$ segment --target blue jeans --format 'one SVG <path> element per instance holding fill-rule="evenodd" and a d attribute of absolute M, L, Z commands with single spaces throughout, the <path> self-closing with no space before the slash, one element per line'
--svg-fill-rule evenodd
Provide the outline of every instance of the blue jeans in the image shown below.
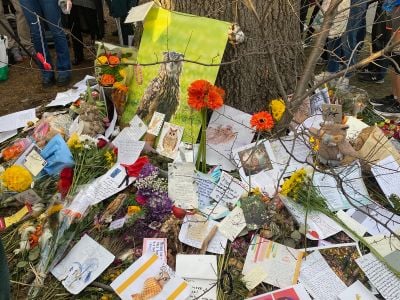
<path fill-rule="evenodd" d="M 328 49 L 328 54 L 327 71 L 331 73 L 335 73 L 340 71 L 341 65 L 342 61 L 343 63 L 343 58 L 342 43 L 340 36 L 336 38 L 332 38 L 327 40 L 326 45 L 327 51 Z"/>
<path fill-rule="evenodd" d="M 46 61 L 52 65 L 51 58 L 45 37 L 44 28 L 45 26 L 43 21 L 40 22 L 40 27 L 37 22 L 37 18 L 35 14 L 47 20 L 47 24 L 52 34 L 55 46 L 57 58 L 57 64 L 58 78 L 61 79 L 71 77 L 71 66 L 69 50 L 66 36 L 61 27 L 61 11 L 58 5 L 58 0 L 19 0 L 30 28 L 32 38 L 34 45 L 36 51 L 45 55 Z M 45 81 L 54 78 L 54 71 L 45 71 L 41 65 L 40 67 L 42 70 L 42 76 Z M 41 28 L 43 40 L 41 38 L 40 29 Z"/>

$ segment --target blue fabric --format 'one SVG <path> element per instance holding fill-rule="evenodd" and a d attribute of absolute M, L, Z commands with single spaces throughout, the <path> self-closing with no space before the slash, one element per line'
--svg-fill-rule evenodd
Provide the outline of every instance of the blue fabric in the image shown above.
<path fill-rule="evenodd" d="M 58 77 L 63 79 L 71 76 L 71 66 L 70 57 L 66 35 L 65 34 L 61 27 L 61 11 L 57 0 L 20 0 L 21 5 L 29 26 L 35 50 L 45 55 L 47 61 L 54 67 L 52 63 L 47 44 L 44 38 L 44 50 L 43 49 L 39 28 L 39 24 L 37 22 L 36 14 L 48 21 L 46 23 L 52 34 L 55 46 L 57 56 L 57 60 L 56 64 L 58 73 Z M 54 78 L 54 72 L 50 71 L 46 71 L 42 69 L 42 77 L 47 80 Z M 42 36 L 44 37 L 44 30 L 45 26 L 42 20 L 41 24 Z M 53 24 L 59 25 L 60 27 L 52 25 Z"/>
<path fill-rule="evenodd" d="M 41 156 L 45 159 L 47 163 L 44 169 L 45 172 L 50 175 L 58 175 L 63 168 L 73 166 L 74 162 L 72 155 L 67 145 L 62 137 L 58 134 L 50 140 L 46 146 L 45 146 L 41 152 Z"/>
<path fill-rule="evenodd" d="M 339 71 L 340 71 L 341 64 L 342 58 L 342 46 L 341 44 L 342 42 L 340 37 L 336 38 L 327 40 L 326 47 L 328 51 L 329 55 L 327 65 L 327 71 L 331 73 L 335 73 Z"/>
<path fill-rule="evenodd" d="M 399 6 L 400 6 L 400 0 L 385 0 L 383 7 L 383 9 L 389 12 L 391 12 L 392 11 L 394 7 Z"/>

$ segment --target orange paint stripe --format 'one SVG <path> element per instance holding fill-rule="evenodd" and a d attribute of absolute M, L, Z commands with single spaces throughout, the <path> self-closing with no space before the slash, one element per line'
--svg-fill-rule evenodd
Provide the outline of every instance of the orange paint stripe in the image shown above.
<path fill-rule="evenodd" d="M 177 298 L 179 294 L 181 294 L 183 290 L 185 290 L 188 285 L 186 282 L 182 282 L 175 291 L 174 291 L 168 296 L 167 300 L 173 300 Z"/>
<path fill-rule="evenodd" d="M 156 261 L 158 257 L 154 254 L 153 254 L 148 261 L 147 261 L 140 267 L 127 279 L 116 289 L 116 292 L 120 294 L 127 288 L 142 274 Z"/>
<path fill-rule="evenodd" d="M 297 284 L 298 278 L 299 278 L 300 270 L 301 265 L 303 256 L 304 254 L 304 252 L 300 252 L 298 255 L 297 260 L 297 262 L 293 278 L 292 283 L 293 284 Z"/>

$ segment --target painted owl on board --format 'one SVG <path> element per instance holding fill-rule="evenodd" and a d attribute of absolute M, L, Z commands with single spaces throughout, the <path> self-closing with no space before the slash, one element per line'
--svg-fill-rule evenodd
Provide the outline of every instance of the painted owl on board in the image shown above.
<path fill-rule="evenodd" d="M 168 122 L 178 109 L 180 98 L 180 77 L 182 72 L 184 55 L 173 51 L 164 52 L 163 60 L 168 62 L 161 64 L 158 74 L 149 84 L 146 89 L 140 103 L 136 114 L 144 121 L 149 122 L 154 112 L 158 111 L 159 112 L 165 114 L 165 121 Z"/>
<path fill-rule="evenodd" d="M 168 132 L 165 135 L 162 144 L 164 151 L 171 153 L 173 153 L 178 143 L 179 137 L 178 138 L 179 133 L 179 129 L 177 128 L 169 128 Z"/>

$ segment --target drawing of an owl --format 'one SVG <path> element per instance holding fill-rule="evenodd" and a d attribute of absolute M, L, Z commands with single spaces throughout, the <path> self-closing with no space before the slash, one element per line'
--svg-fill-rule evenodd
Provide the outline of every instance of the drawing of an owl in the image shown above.
<path fill-rule="evenodd" d="M 178 128 L 174 129 L 175 128 L 169 128 L 168 132 L 165 135 L 162 144 L 164 151 L 171 153 L 173 153 L 178 143 L 178 134 L 179 129 Z"/>
<path fill-rule="evenodd" d="M 169 121 L 178 108 L 180 97 L 180 77 L 182 72 L 183 64 L 182 60 L 185 55 L 172 51 L 164 52 L 164 63 L 161 64 L 158 75 L 150 82 L 145 91 L 138 108 L 137 115 L 144 121 L 149 122 L 154 112 L 158 111 L 159 112 L 165 114 L 165 121 Z"/>

